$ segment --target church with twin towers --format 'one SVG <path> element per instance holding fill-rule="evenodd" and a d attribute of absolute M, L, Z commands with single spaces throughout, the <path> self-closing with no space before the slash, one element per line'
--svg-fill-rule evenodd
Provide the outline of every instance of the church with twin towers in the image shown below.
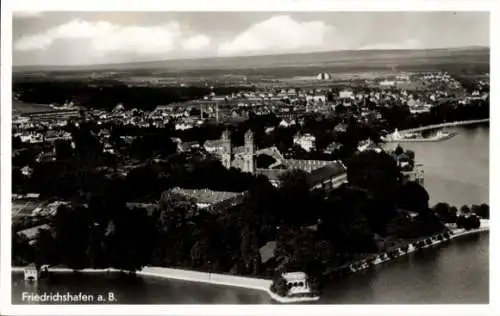
<path fill-rule="evenodd" d="M 232 167 L 239 169 L 243 172 L 251 173 L 255 173 L 256 167 L 256 155 L 253 132 L 249 129 L 244 135 L 244 145 L 241 147 L 233 147 L 231 141 L 231 133 L 229 130 L 225 130 L 222 135 L 221 140 L 221 150 L 219 154 L 220 156 L 222 165 L 228 169 Z"/>
<path fill-rule="evenodd" d="M 244 135 L 244 142 L 243 146 L 233 146 L 231 139 L 231 132 L 226 129 L 218 140 L 207 140 L 203 147 L 209 152 L 217 156 L 225 168 L 235 168 L 247 173 L 266 176 L 273 185 L 279 186 L 283 174 L 291 170 L 301 170 L 308 173 L 311 187 L 317 188 L 319 187 L 332 188 L 337 187 L 347 181 L 346 166 L 340 161 L 307 160 L 295 159 L 285 159 L 281 153 L 275 146 L 259 149 L 256 148 L 254 140 L 254 134 L 251 130 L 247 130 Z M 256 161 L 259 155 L 267 155 L 273 158 L 274 162 L 266 168 L 258 168 Z"/>

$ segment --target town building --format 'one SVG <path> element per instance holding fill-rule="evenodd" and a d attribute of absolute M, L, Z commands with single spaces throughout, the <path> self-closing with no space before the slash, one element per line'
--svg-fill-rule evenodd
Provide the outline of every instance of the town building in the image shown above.
<path fill-rule="evenodd" d="M 323 153 L 328 154 L 332 154 L 338 150 L 340 150 L 342 148 L 342 144 L 337 142 L 333 142 L 326 146 L 326 147 L 323 151 Z"/>
<path fill-rule="evenodd" d="M 288 272 L 282 274 L 282 276 L 286 282 L 288 290 L 287 296 L 291 296 L 305 294 L 311 294 L 311 288 L 308 279 L 307 274 L 303 272 Z"/>
<path fill-rule="evenodd" d="M 296 121 L 294 119 L 284 118 L 283 118 L 281 122 L 279 124 L 280 127 L 285 127 L 285 128 L 296 125 Z"/>
<path fill-rule="evenodd" d="M 208 189 L 186 189 L 177 187 L 170 190 L 169 193 L 179 194 L 190 198 L 194 199 L 197 206 L 199 208 L 209 212 L 215 212 L 219 213 L 238 205 L 242 203 L 244 198 L 247 193 L 245 192 L 236 192 L 216 191 Z"/>
<path fill-rule="evenodd" d="M 313 94 L 311 95 L 306 95 L 306 99 L 307 103 L 318 103 L 316 102 L 326 103 L 327 99 L 325 94 Z"/>
<path fill-rule="evenodd" d="M 71 133 L 63 131 L 51 130 L 50 130 L 46 132 L 44 136 L 44 141 L 47 142 L 54 142 L 57 140 L 72 140 L 72 138 Z"/>
<path fill-rule="evenodd" d="M 309 152 L 315 148 L 315 144 L 316 138 L 313 136 L 309 134 L 304 134 L 306 135 L 296 135 L 293 140 L 294 144 L 296 144 L 308 152 Z"/>
<path fill-rule="evenodd" d="M 331 79 L 331 75 L 330 74 L 325 72 L 322 72 L 320 73 L 315 77 L 319 80 L 329 80 Z"/>
<path fill-rule="evenodd" d="M 352 98 L 354 96 L 354 92 L 350 89 L 347 89 L 339 91 L 339 98 L 342 99 Z"/>
<path fill-rule="evenodd" d="M 44 141 L 44 137 L 43 134 L 34 132 L 30 132 L 28 133 L 16 133 L 12 136 L 17 137 L 19 137 L 22 143 L 41 143 Z"/>
<path fill-rule="evenodd" d="M 361 141 L 357 149 L 361 152 L 366 151 L 374 151 L 378 153 L 380 153 L 385 150 L 380 146 L 371 140 L 372 139 L 366 139 L 368 140 Z"/>
<path fill-rule="evenodd" d="M 396 85 L 396 82 L 392 80 L 382 80 L 384 81 L 380 81 L 379 84 L 382 87 L 392 87 Z"/>

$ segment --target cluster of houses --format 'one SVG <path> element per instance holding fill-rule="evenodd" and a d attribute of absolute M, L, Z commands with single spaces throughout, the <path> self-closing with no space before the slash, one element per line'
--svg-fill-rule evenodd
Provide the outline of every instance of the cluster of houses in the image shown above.
<path fill-rule="evenodd" d="M 426 72 L 428 73 L 423 73 L 419 75 L 419 80 L 424 83 L 428 86 L 435 86 L 439 84 L 445 85 L 446 86 L 450 89 L 461 89 L 462 87 L 460 83 L 449 74 L 446 72 Z"/>

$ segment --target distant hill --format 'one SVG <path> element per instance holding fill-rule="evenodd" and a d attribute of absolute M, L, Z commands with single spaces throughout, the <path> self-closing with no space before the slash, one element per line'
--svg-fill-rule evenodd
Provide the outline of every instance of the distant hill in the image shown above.
<path fill-rule="evenodd" d="M 221 58 L 183 59 L 113 64 L 76 66 L 13 66 L 13 72 L 41 72 L 64 71 L 120 71 L 150 69 L 170 71 L 221 69 L 245 69 L 310 67 L 315 68 L 319 67 L 332 68 L 350 66 L 356 66 L 364 68 L 377 67 L 392 67 L 418 65 L 424 63 L 459 63 L 477 63 L 489 65 L 490 51 L 489 47 L 466 47 L 462 48 L 433 49 L 423 50 L 371 50 L 341 51 L 306 53 L 279 55 L 269 55 Z"/>
<path fill-rule="evenodd" d="M 305 75 L 313 75 L 318 72 L 327 71 L 333 73 L 346 73 L 380 71 L 443 71 L 465 73 L 480 73 L 489 72 L 490 60 L 490 49 L 486 47 L 465 47 L 459 48 L 417 50 L 373 50 L 341 51 L 309 53 L 219 58 L 183 59 L 129 63 L 82 66 L 27 66 L 13 67 L 13 72 L 16 80 L 27 75 L 40 79 L 52 77 L 58 73 L 57 78 L 64 74 L 72 78 L 87 78 L 95 73 L 104 72 L 116 72 L 115 78 L 123 78 L 136 75 L 154 75 L 162 77 L 176 77 L 180 75 L 186 77 L 212 76 L 234 74 L 232 75 L 264 76 L 276 78 Z"/>

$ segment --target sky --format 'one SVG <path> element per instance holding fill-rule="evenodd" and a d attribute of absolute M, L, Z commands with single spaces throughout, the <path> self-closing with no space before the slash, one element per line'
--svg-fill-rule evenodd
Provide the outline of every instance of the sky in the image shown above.
<path fill-rule="evenodd" d="M 17 66 L 24 65 L 85 65 L 190 58 L 237 56 L 347 50 L 380 49 L 419 49 L 476 46 L 489 46 L 490 32 L 490 17 L 488 12 L 294 12 L 51 12 L 17 11 L 13 17 L 13 64 Z"/>

